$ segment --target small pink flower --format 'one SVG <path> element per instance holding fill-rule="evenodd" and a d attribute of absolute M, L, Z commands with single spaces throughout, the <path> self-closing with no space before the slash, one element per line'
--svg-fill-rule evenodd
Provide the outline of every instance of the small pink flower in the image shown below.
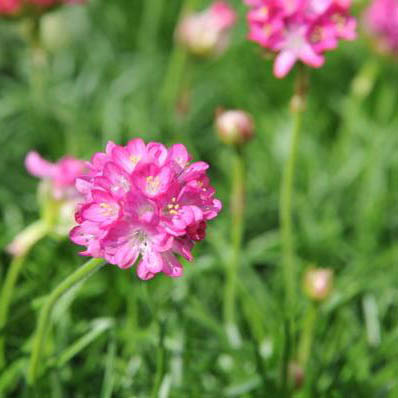
<path fill-rule="evenodd" d="M 33 4 L 40 7 L 45 8 L 54 7 L 52 6 L 63 4 L 76 4 L 85 2 L 85 0 L 26 0 L 27 3 Z"/>
<path fill-rule="evenodd" d="M 236 13 L 225 1 L 216 1 L 207 9 L 201 12 L 190 14 L 184 17 L 178 26 L 176 34 L 177 40 L 195 55 L 203 56 L 217 54 L 223 51 L 226 47 L 228 43 L 228 33 L 230 29 L 234 24 L 236 20 Z"/>
<path fill-rule="evenodd" d="M 398 0 L 373 0 L 370 6 L 365 13 L 364 21 L 367 29 L 375 39 L 378 50 L 384 53 L 395 55 L 398 56 Z"/>
<path fill-rule="evenodd" d="M 275 53 L 274 74 L 279 78 L 285 77 L 298 60 L 314 68 L 318 68 L 324 64 L 324 52 L 336 48 L 340 39 L 353 40 L 355 36 L 356 22 L 349 14 L 351 0 L 246 0 L 246 4 L 251 7 L 248 13 L 249 31 L 249 39 L 257 42 L 263 47 Z"/>
<path fill-rule="evenodd" d="M 11 15 L 15 14 L 20 10 L 21 6 L 22 0 L 0 0 L 0 15 Z"/>
<path fill-rule="evenodd" d="M 37 8 L 41 11 L 44 11 L 55 6 L 65 4 L 76 4 L 83 3 L 87 0 L 0 0 L 0 15 L 14 15 L 25 9 L 33 6 Z"/>
<path fill-rule="evenodd" d="M 71 240 L 75 243 L 86 247 L 82 255 L 105 258 L 108 262 L 124 269 L 133 266 L 139 257 L 136 274 L 142 279 L 150 279 L 160 271 L 174 278 L 182 275 L 183 269 L 176 255 L 192 260 L 191 250 L 195 242 L 204 239 L 207 221 L 217 216 L 221 208 L 221 202 L 214 198 L 215 192 L 209 183 L 206 171 L 209 166 L 203 162 L 189 163 L 191 158 L 184 145 L 176 144 L 168 148 L 159 143 L 153 142 L 146 144 L 140 139 L 134 139 L 125 146 L 119 146 L 109 142 L 104 153 L 96 153 L 88 165 L 89 171 L 88 175 L 77 179 L 76 187 L 84 198 L 76 213 L 77 226 L 70 233 Z"/>
<path fill-rule="evenodd" d="M 75 188 L 75 180 L 85 172 L 85 162 L 71 157 L 63 157 L 56 163 L 51 163 L 42 158 L 37 152 L 32 151 L 26 156 L 25 165 L 30 174 L 50 182 L 51 187 L 54 198 L 58 200 L 79 196 Z"/>

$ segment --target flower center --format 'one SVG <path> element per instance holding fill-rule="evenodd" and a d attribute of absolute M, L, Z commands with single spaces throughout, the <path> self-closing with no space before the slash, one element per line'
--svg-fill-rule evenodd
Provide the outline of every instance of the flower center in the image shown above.
<path fill-rule="evenodd" d="M 113 206 L 108 203 L 104 203 L 106 202 L 100 204 L 101 210 L 102 215 L 106 217 L 116 215 L 117 211 L 117 209 Z"/>
<path fill-rule="evenodd" d="M 170 202 L 166 207 L 166 209 L 165 211 L 171 215 L 177 215 L 180 208 L 180 206 L 177 202 L 176 204 L 176 199 L 174 196 L 171 200 L 171 204 Z"/>
<path fill-rule="evenodd" d="M 146 188 L 147 192 L 151 194 L 155 194 L 158 192 L 160 185 L 160 181 L 159 177 L 149 176 L 146 179 Z"/>
<path fill-rule="evenodd" d="M 323 29 L 320 27 L 315 27 L 315 28 L 311 35 L 311 41 L 312 43 L 316 43 L 322 40 L 323 36 Z"/>
<path fill-rule="evenodd" d="M 120 190 L 121 189 L 127 192 L 130 190 L 130 184 L 128 180 L 125 177 L 121 176 L 118 180 L 116 184 L 112 186 L 111 190 L 114 192 L 116 192 Z"/>
<path fill-rule="evenodd" d="M 141 156 L 131 155 L 129 158 L 130 162 L 134 165 L 135 165 L 141 160 Z"/>

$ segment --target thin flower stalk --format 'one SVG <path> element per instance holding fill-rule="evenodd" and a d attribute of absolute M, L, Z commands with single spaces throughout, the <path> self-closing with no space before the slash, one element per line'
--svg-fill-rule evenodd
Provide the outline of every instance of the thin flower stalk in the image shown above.
<path fill-rule="evenodd" d="M 0 338 L 0 369 L 4 367 L 5 363 L 5 333 L 4 329 L 7 324 L 9 310 L 15 286 L 27 255 L 31 248 L 41 239 L 47 234 L 48 230 L 47 225 L 41 221 L 37 221 L 25 229 L 20 235 L 24 236 L 23 242 L 23 247 L 16 248 L 18 254 L 12 259 L 3 283 L 0 295 L 0 331 L 1 329 Z"/>
<path fill-rule="evenodd" d="M 238 272 L 241 261 L 241 250 L 244 227 L 245 188 L 245 161 L 241 148 L 235 148 L 234 152 L 232 182 L 233 183 L 231 195 L 231 237 L 232 249 L 231 258 L 227 266 L 227 277 L 225 289 L 224 308 L 224 319 L 228 334 L 232 336 L 229 340 L 233 341 L 236 328 L 236 296 Z"/>
<path fill-rule="evenodd" d="M 279 208 L 280 214 L 281 237 L 282 249 L 282 265 L 285 290 L 285 305 L 286 325 L 287 329 L 286 334 L 286 347 L 290 347 L 289 350 L 294 352 L 294 341 L 295 329 L 294 324 L 297 282 L 296 284 L 297 272 L 294 243 L 293 221 L 292 212 L 292 204 L 297 153 L 299 145 L 299 138 L 302 125 L 302 115 L 305 108 L 307 89 L 307 80 L 306 71 L 301 64 L 297 72 L 295 91 L 291 104 L 291 108 L 293 115 L 293 129 L 291 134 L 289 151 L 283 171 Z M 284 384 L 287 384 L 287 374 L 285 370 L 283 373 Z"/>
<path fill-rule="evenodd" d="M 42 359 L 44 344 L 50 322 L 53 309 L 58 300 L 67 292 L 79 283 L 83 281 L 102 267 L 105 263 L 105 261 L 101 259 L 91 259 L 78 269 L 66 279 L 59 284 L 50 294 L 47 298 L 40 312 L 39 316 L 31 353 L 27 377 L 27 381 L 30 386 L 34 385 L 38 377 L 40 364 Z"/>

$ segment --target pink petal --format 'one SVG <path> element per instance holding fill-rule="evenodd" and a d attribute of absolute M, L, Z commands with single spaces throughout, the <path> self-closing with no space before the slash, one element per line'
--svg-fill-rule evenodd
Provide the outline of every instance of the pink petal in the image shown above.
<path fill-rule="evenodd" d="M 137 266 L 137 271 L 136 271 L 139 278 L 143 280 L 148 280 L 153 278 L 154 277 L 154 273 L 150 272 L 147 268 L 145 263 L 142 259 Z"/>
<path fill-rule="evenodd" d="M 54 173 L 56 165 L 47 161 L 40 156 L 37 152 L 31 151 L 27 155 L 25 159 L 25 166 L 29 172 L 31 174 L 37 177 L 46 178 L 52 177 Z"/>
<path fill-rule="evenodd" d="M 317 68 L 323 65 L 324 61 L 324 56 L 322 55 L 317 54 L 309 44 L 304 44 L 300 50 L 299 57 L 301 61 L 315 68 Z"/>
<path fill-rule="evenodd" d="M 274 75 L 278 78 L 282 78 L 286 76 L 292 68 L 295 63 L 297 59 L 296 55 L 291 51 L 282 51 L 276 58 L 274 64 Z"/>

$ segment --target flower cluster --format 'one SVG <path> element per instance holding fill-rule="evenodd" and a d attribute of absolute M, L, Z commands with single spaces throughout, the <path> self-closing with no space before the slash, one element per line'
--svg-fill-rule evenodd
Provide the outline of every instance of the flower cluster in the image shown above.
<path fill-rule="evenodd" d="M 40 12 L 43 12 L 50 8 L 57 6 L 57 5 L 82 3 L 85 0 L 0 0 L 0 15 L 4 15 L 11 16 L 18 15 L 28 9 L 35 9 Z"/>
<path fill-rule="evenodd" d="M 109 263 L 117 265 L 121 268 L 128 268 L 134 265 L 139 256 L 142 256 L 137 267 L 137 275 L 146 281 L 161 271 L 172 277 L 182 276 L 182 266 L 175 255 L 180 255 L 188 260 L 192 260 L 191 250 L 195 242 L 204 239 L 207 221 L 217 216 L 221 208 L 221 202 L 214 198 L 215 191 L 209 184 L 209 179 L 206 175 L 208 164 L 201 162 L 189 163 L 191 158 L 183 144 L 176 144 L 168 148 L 159 143 L 151 142 L 146 145 L 142 139 L 134 139 L 124 147 L 108 142 L 105 153 L 96 153 L 88 165 L 89 171 L 87 176 L 77 179 L 76 186 L 86 200 L 78 206 L 76 214 L 78 225 L 70 233 L 71 240 L 77 244 L 86 246 L 86 250 L 80 254 L 106 259 Z"/>
<path fill-rule="evenodd" d="M 398 55 L 398 0 L 374 0 L 368 9 L 365 14 L 365 22 L 368 29 L 375 37 L 378 50 L 384 53 L 395 55 Z"/>
<path fill-rule="evenodd" d="M 300 61 L 316 69 L 324 64 L 324 52 L 336 48 L 340 39 L 353 40 L 356 35 L 356 20 L 349 15 L 351 0 L 244 0 L 251 8 L 248 14 L 249 30 L 249 39 L 259 43 L 263 47 L 277 54 L 274 66 L 274 74 L 280 78 L 286 76 L 296 62 Z"/>
<path fill-rule="evenodd" d="M 228 42 L 228 34 L 229 30 L 234 24 L 236 20 L 236 13 L 225 1 L 216 1 L 207 9 L 201 12 L 189 14 L 183 18 L 177 28 L 176 34 L 177 40 L 191 52 L 196 55 L 200 56 L 204 56 L 216 54 L 222 52 L 225 48 Z"/>

